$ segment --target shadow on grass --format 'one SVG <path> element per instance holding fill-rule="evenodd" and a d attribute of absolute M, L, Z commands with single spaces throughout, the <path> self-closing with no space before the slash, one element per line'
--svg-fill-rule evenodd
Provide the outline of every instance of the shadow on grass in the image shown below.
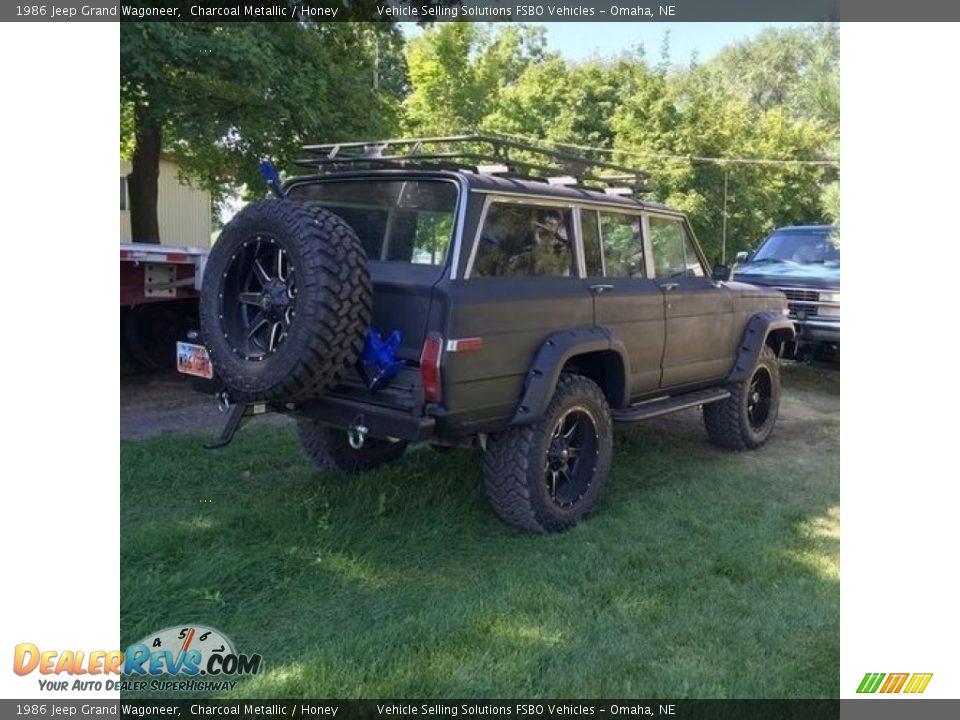
<path fill-rule="evenodd" d="M 766 447 L 757 453 L 729 454 L 706 444 L 698 414 L 686 413 L 618 433 L 612 477 L 594 517 L 562 535 L 534 536 L 513 532 L 494 519 L 482 493 L 479 452 L 437 453 L 417 448 L 393 465 L 354 479 L 321 475 L 301 459 L 291 430 L 250 428 L 223 452 L 203 452 L 199 437 L 170 435 L 144 442 L 122 444 L 122 637 L 124 644 L 170 624 L 199 621 L 226 631 L 241 652 L 263 654 L 265 671 L 237 686 L 236 697 L 836 697 L 839 672 L 839 419 L 835 394 L 800 369 L 796 391 L 788 384 L 781 427 Z"/>

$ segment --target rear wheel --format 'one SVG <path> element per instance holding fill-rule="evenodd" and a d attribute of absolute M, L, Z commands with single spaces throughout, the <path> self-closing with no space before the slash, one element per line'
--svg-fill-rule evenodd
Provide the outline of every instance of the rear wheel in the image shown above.
<path fill-rule="evenodd" d="M 728 385 L 731 396 L 724 401 L 703 405 L 704 422 L 708 436 L 715 445 L 735 450 L 754 449 L 763 445 L 772 433 L 778 414 L 781 393 L 779 369 L 776 356 L 770 348 L 765 345 L 753 370 L 745 380 Z"/>
<path fill-rule="evenodd" d="M 297 423 L 298 434 L 302 449 L 308 458 L 321 470 L 337 473 L 355 474 L 371 470 L 400 458 L 405 452 L 407 445 L 406 441 L 394 441 L 377 438 L 367 438 L 360 449 L 355 449 L 350 445 L 347 432 L 343 430 L 326 426 L 310 419 L 299 419 Z"/>
<path fill-rule="evenodd" d="M 592 381 L 579 375 L 562 375 L 544 416 L 532 424 L 511 429 L 490 439 L 484 461 L 484 481 L 487 494 L 495 513 L 506 523 L 522 529 L 537 532 L 560 531 L 572 525 L 591 511 L 609 472 L 612 450 L 612 423 L 609 408 L 601 389 Z"/>

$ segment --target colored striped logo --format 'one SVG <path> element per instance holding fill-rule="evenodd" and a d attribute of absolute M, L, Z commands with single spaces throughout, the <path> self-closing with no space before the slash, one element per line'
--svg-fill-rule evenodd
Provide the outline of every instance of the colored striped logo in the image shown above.
<path fill-rule="evenodd" d="M 933 676 L 933 673 L 893 673 L 889 674 L 881 673 L 866 673 L 857 689 L 856 693 L 910 693 L 914 694 L 923 693 Z"/>

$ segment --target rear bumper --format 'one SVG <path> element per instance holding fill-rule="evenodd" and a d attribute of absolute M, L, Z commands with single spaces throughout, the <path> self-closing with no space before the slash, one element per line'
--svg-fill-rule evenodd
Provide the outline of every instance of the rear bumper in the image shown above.
<path fill-rule="evenodd" d="M 393 438 L 414 442 L 428 440 L 435 436 L 437 423 L 434 417 L 424 416 L 424 409 L 430 410 L 433 406 L 424 403 L 419 385 L 419 370 L 408 367 L 400 370 L 395 380 L 374 394 L 370 392 L 355 373 L 349 373 L 335 389 L 317 398 L 292 403 L 280 402 L 263 403 L 270 411 L 317 420 L 326 425 L 346 430 L 355 425 L 365 425 L 371 437 Z M 208 394 L 217 394 L 227 389 L 219 379 L 207 380 L 190 376 L 194 390 Z"/>
<path fill-rule="evenodd" d="M 327 395 L 320 398 L 299 404 L 290 414 L 297 416 L 307 417 L 337 428 L 347 429 L 355 425 L 362 425 L 368 428 L 370 436 L 395 438 L 412 442 L 428 440 L 435 434 L 435 419 L 430 417 L 417 416 L 405 411 L 334 395 Z"/>

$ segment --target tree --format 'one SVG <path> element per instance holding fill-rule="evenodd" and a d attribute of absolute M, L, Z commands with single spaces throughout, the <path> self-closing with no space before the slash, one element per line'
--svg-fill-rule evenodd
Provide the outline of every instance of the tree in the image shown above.
<path fill-rule="evenodd" d="M 820 197 L 822 185 L 835 177 L 832 169 L 803 163 L 743 163 L 738 159 L 813 160 L 835 157 L 839 139 L 837 30 L 829 25 L 810 29 L 772 30 L 725 50 L 713 61 L 680 69 L 670 65 L 668 34 L 655 64 L 648 62 L 643 47 L 614 59 L 569 63 L 557 53 L 548 52 L 537 29 L 521 26 L 493 29 L 461 23 L 446 23 L 427 31 L 408 45 L 407 58 L 412 89 L 404 104 L 404 125 L 409 132 L 435 134 L 476 129 L 527 136 L 544 140 L 618 150 L 613 159 L 648 170 L 653 198 L 685 210 L 709 256 L 719 258 L 726 225 L 727 254 L 752 246 L 776 225 L 816 222 L 824 218 Z"/>
<path fill-rule="evenodd" d="M 820 197 L 820 200 L 824 215 L 832 224 L 840 224 L 840 185 L 839 181 L 834 181 L 824 187 Z"/>
<path fill-rule="evenodd" d="M 594 60 L 570 66 L 557 54 L 547 54 L 538 62 L 528 64 L 515 82 L 501 90 L 490 112 L 480 125 L 491 130 L 528 136 L 553 141 L 612 148 L 614 133 L 611 121 L 628 90 L 630 61 L 624 58 L 609 62 Z"/>
<path fill-rule="evenodd" d="M 715 79 L 724 89 L 746 101 L 755 109 L 761 112 L 776 107 L 786 108 L 792 119 L 815 121 L 839 136 L 839 30 L 835 24 L 822 24 L 809 27 L 765 30 L 756 37 L 727 47 L 707 64 L 715 73 Z"/>
<path fill-rule="evenodd" d="M 392 83 L 379 82 L 377 61 L 384 50 L 396 60 L 396 28 L 391 24 L 325 23 L 144 23 L 121 23 L 121 145 L 133 145 L 130 181 L 132 235 L 138 241 L 159 242 L 156 204 L 160 154 L 168 154 L 176 161 L 184 176 L 219 195 L 227 184 L 262 187 L 256 167 L 262 156 L 279 160 L 281 167 L 289 167 L 303 143 L 342 139 L 390 130 L 396 125 L 396 66 L 390 66 Z"/>
<path fill-rule="evenodd" d="M 620 108 L 614 122 L 619 147 L 641 152 L 638 161 L 651 173 L 654 198 L 684 210 L 710 259 L 720 259 L 726 192 L 727 254 L 751 247 L 775 226 L 810 222 L 823 218 L 819 198 L 821 184 L 830 171 L 822 166 L 785 163 L 740 163 L 738 159 L 819 160 L 834 134 L 817 121 L 792 119 L 788 109 L 779 104 L 764 108 L 723 83 L 712 66 L 699 66 L 673 77 L 663 68 L 634 67 L 633 91 Z M 708 161 L 699 158 L 731 158 L 728 163 Z"/>
<path fill-rule="evenodd" d="M 477 119 L 479 97 L 475 87 L 471 56 L 478 39 L 478 30 L 474 24 L 451 22 L 427 30 L 419 37 L 408 43 L 406 57 L 412 89 L 404 104 L 404 128 L 406 133 L 421 134 L 436 134 L 467 129 L 473 127 Z"/>
<path fill-rule="evenodd" d="M 404 127 L 406 132 L 418 135 L 460 132 L 476 129 L 498 104 L 502 93 L 518 79 L 527 67 L 543 59 L 545 40 L 543 29 L 522 25 L 496 29 L 474 23 L 448 22 L 426 29 L 421 36 L 409 42 L 406 56 L 412 90 L 404 103 Z"/>

